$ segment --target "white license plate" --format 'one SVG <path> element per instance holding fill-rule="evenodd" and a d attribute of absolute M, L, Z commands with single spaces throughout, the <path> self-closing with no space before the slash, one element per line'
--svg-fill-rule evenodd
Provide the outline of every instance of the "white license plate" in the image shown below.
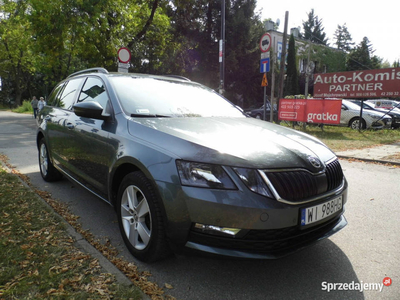
<path fill-rule="evenodd" d="M 305 226 L 324 219 L 328 217 L 342 209 L 342 196 L 338 197 L 324 203 L 314 206 L 302 209 L 301 214 L 301 226 Z"/>

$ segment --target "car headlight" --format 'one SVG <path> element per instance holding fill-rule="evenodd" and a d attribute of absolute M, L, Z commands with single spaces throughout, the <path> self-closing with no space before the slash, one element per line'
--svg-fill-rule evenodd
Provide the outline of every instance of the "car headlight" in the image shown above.
<path fill-rule="evenodd" d="M 247 187 L 252 191 L 258 194 L 260 194 L 268 197 L 273 198 L 273 195 L 264 181 L 261 177 L 257 170 L 253 169 L 241 168 L 234 168 L 234 170 Z"/>
<path fill-rule="evenodd" d="M 376 120 L 381 119 L 381 117 L 376 115 L 370 114 L 368 114 L 370 117 Z"/>
<path fill-rule="evenodd" d="M 178 171 L 182 185 L 211 188 L 220 189 L 236 189 L 235 185 L 229 176 L 221 166 L 209 164 L 192 162 L 177 160 L 176 163 Z"/>

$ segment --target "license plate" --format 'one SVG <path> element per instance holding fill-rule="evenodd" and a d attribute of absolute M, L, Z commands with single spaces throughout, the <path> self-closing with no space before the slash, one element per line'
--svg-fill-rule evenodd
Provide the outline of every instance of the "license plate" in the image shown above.
<path fill-rule="evenodd" d="M 342 196 L 338 197 L 321 204 L 314 206 L 302 209 L 301 214 L 301 226 L 305 226 L 324 219 L 327 218 L 342 209 Z"/>

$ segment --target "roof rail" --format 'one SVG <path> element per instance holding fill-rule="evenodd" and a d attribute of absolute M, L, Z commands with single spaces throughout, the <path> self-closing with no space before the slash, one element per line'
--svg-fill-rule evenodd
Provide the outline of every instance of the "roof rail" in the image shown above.
<path fill-rule="evenodd" d="M 109 73 L 105 68 L 97 67 L 95 68 L 91 68 L 83 70 L 70 74 L 67 78 L 75 76 L 79 74 L 87 73 L 97 71 L 99 73 L 107 74 Z"/>
<path fill-rule="evenodd" d="M 165 75 L 163 76 L 175 78 L 187 81 L 191 81 L 191 80 L 185 77 L 178 75 Z"/>

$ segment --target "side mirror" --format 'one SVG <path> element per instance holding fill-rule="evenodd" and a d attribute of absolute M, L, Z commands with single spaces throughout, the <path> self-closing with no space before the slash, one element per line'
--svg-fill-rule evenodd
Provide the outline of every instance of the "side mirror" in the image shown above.
<path fill-rule="evenodd" d="M 82 102 L 76 103 L 73 107 L 73 109 L 76 115 L 82 117 L 91 118 L 95 119 L 106 120 L 110 118 L 110 114 L 103 114 L 103 107 L 97 102 L 92 101 L 88 101 L 86 102 Z"/>

